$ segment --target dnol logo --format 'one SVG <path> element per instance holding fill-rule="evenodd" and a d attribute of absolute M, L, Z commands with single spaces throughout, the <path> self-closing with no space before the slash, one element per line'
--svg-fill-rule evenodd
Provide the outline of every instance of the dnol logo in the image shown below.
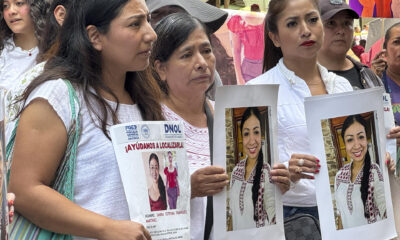
<path fill-rule="evenodd" d="M 166 133 L 181 133 L 180 126 L 175 124 L 164 124 L 165 132 Z"/>

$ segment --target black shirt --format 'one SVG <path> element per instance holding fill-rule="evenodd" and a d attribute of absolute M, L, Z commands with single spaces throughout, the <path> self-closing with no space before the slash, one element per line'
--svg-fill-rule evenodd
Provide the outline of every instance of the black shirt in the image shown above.
<path fill-rule="evenodd" d="M 361 76 L 359 72 L 356 68 L 354 65 L 351 69 L 343 71 L 334 71 L 328 70 L 340 76 L 345 78 L 349 81 L 353 88 L 362 89 L 364 89 L 363 85 L 361 83 Z"/>

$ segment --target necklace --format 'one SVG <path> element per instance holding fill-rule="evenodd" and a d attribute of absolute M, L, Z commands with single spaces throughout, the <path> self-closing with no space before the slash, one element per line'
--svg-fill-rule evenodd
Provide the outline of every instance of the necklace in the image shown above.
<path fill-rule="evenodd" d="M 32 56 L 32 53 L 35 48 L 31 48 L 33 49 L 27 50 L 28 54 L 28 56 Z"/>

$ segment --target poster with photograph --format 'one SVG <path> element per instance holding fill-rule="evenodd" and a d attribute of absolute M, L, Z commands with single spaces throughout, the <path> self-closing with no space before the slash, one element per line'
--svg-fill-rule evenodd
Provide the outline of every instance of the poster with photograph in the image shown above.
<path fill-rule="evenodd" d="M 311 151 L 321 162 L 320 174 L 315 175 L 317 199 L 322 239 L 361 239 L 365 240 L 390 239 L 396 236 L 391 195 L 390 190 L 388 171 L 385 161 L 386 147 L 386 137 L 384 123 L 384 109 L 382 100 L 384 89 L 380 88 L 360 90 L 354 92 L 311 97 L 305 99 L 306 120 L 311 144 Z"/>
<path fill-rule="evenodd" d="M 174 239 L 190 239 L 190 178 L 184 145 L 184 137 L 183 126 L 180 122 L 166 121 L 134 122 L 116 125 L 111 128 L 110 132 L 121 175 L 122 181 L 127 199 L 131 220 L 142 223 L 149 231 L 153 239 L 159 240 Z"/>
<path fill-rule="evenodd" d="M 285 239 L 284 234 L 281 195 L 280 191 L 270 179 L 270 170 L 277 158 L 276 139 L 277 124 L 276 120 L 278 85 L 259 85 L 255 86 L 226 86 L 217 89 L 215 111 L 214 128 L 219 130 L 214 132 L 214 165 L 224 167 L 229 177 L 230 183 L 225 190 L 214 196 L 214 239 L 230 239 L 234 240 L 246 238 L 253 239 Z M 253 191 L 258 195 L 253 200 Z"/>

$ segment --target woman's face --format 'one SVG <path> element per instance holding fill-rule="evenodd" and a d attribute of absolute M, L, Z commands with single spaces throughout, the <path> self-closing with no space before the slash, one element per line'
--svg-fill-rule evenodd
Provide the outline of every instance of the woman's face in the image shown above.
<path fill-rule="evenodd" d="M 148 67 L 152 44 L 156 39 L 156 35 L 149 22 L 149 13 L 144 0 L 130 0 L 124 7 L 116 18 L 111 21 L 109 29 L 106 34 L 100 34 L 101 42 L 101 46 L 99 50 L 101 51 L 103 66 L 110 69 L 118 69 L 124 72 L 129 71 L 141 71 Z"/>
<path fill-rule="evenodd" d="M 172 163 L 173 157 L 172 158 L 172 153 L 170 152 L 169 151 L 168 156 L 169 163 Z"/>
<path fill-rule="evenodd" d="M 161 80 L 167 82 L 168 86 L 169 95 L 181 96 L 192 98 L 200 95 L 203 96 L 214 80 L 215 65 L 216 61 L 210 42 L 203 28 L 199 26 L 190 34 L 187 40 L 176 49 L 166 63 L 162 63 L 156 60 L 155 64 L 156 70 L 159 75 Z"/>
<path fill-rule="evenodd" d="M 15 34 L 27 34 L 34 33 L 34 25 L 32 20 L 30 16 L 30 7 L 26 0 L 4 0 L 3 5 L 3 13 L 4 19 L 7 25 L 11 30 Z"/>
<path fill-rule="evenodd" d="M 319 12 L 310 0 L 286 0 L 287 7 L 278 15 L 277 26 L 278 32 L 276 33 L 269 32 L 270 37 L 276 47 L 280 47 L 283 55 L 285 59 L 292 59 L 296 61 L 300 59 L 316 57 L 318 51 L 321 47 L 324 34 L 322 22 L 321 23 Z"/>
<path fill-rule="evenodd" d="M 368 143 L 364 126 L 357 122 L 355 122 L 346 129 L 344 136 L 345 146 L 348 157 L 349 156 L 355 161 L 363 161 L 367 152 L 368 148 Z"/>
<path fill-rule="evenodd" d="M 243 127 L 242 133 L 243 143 L 243 150 L 249 159 L 257 159 L 261 148 L 261 129 L 260 122 L 256 116 L 252 115 L 244 122 Z"/>
<path fill-rule="evenodd" d="M 321 51 L 328 54 L 340 54 L 346 56 L 347 53 L 351 46 L 353 39 L 354 32 L 353 31 L 353 24 L 354 20 L 350 14 L 346 11 L 341 11 L 329 19 L 324 22 L 324 29 L 325 35 Z"/>
<path fill-rule="evenodd" d="M 400 31 L 400 26 L 398 26 L 393 28 L 392 27 L 390 37 L 387 43 L 386 54 L 386 58 L 388 66 L 392 71 L 395 69 L 399 69 L 395 72 L 400 72 Z"/>
<path fill-rule="evenodd" d="M 150 170 L 150 174 L 154 182 L 157 182 L 159 177 L 159 164 L 158 164 L 156 159 L 152 158 L 150 161 L 149 166 Z"/>

